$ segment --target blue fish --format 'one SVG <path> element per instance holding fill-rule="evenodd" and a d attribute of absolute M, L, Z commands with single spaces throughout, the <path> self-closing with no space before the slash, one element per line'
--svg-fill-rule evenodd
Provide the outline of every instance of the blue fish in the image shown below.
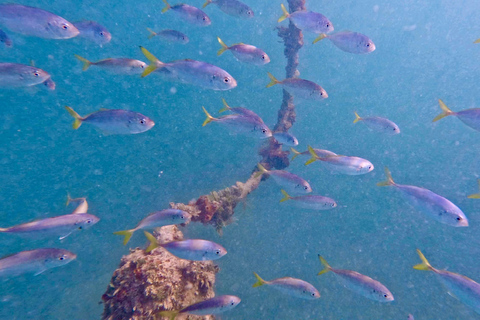
<path fill-rule="evenodd" d="M 329 19 L 323 15 L 319 13 L 308 11 L 296 11 L 290 14 L 282 3 L 281 7 L 283 14 L 278 20 L 279 23 L 288 18 L 296 27 L 305 32 L 317 33 L 328 33 L 333 31 L 334 29 L 333 25 Z"/>
<path fill-rule="evenodd" d="M 269 281 L 263 280 L 258 274 L 254 272 L 257 282 L 252 287 L 258 287 L 263 285 L 267 285 L 283 293 L 299 298 L 308 300 L 312 300 L 320 298 L 320 294 L 316 288 L 309 283 L 300 279 L 288 277 L 280 278 Z"/>
<path fill-rule="evenodd" d="M 254 17 L 254 13 L 252 9 L 247 5 L 237 0 L 206 0 L 202 8 L 204 8 L 212 3 L 216 5 L 222 11 L 229 15 L 240 18 L 245 19 L 249 19 Z"/>
<path fill-rule="evenodd" d="M 283 202 L 291 199 L 293 203 L 300 208 L 316 210 L 329 210 L 337 207 L 337 203 L 332 199 L 327 197 L 316 195 L 307 195 L 297 196 L 291 197 L 286 191 L 282 189 L 281 191 L 284 196 L 279 202 Z"/>
<path fill-rule="evenodd" d="M 12 63 L 0 63 L 0 87 L 8 88 L 12 88 L 27 87 L 37 85 L 42 83 L 51 78 L 50 74 L 43 70 L 36 67 L 27 65 Z"/>
<path fill-rule="evenodd" d="M 443 101 L 439 99 L 438 101 L 441 108 L 443 112 L 432 120 L 435 122 L 448 116 L 455 116 L 466 125 L 475 130 L 480 132 L 480 108 L 476 108 L 468 109 L 457 112 L 452 111 L 445 105 Z"/>
<path fill-rule="evenodd" d="M 174 42 L 184 44 L 188 44 L 189 40 L 188 36 L 181 32 L 176 30 L 166 29 L 158 32 L 154 32 L 152 29 L 148 28 L 147 29 L 150 33 L 148 39 L 150 39 L 156 36 L 157 36 L 161 38 L 170 42 Z"/>
<path fill-rule="evenodd" d="M 301 193 L 303 194 L 312 192 L 312 189 L 308 182 L 302 178 L 296 175 L 286 171 L 282 170 L 268 170 L 259 163 L 258 162 L 257 166 L 259 170 L 255 175 L 255 177 L 259 177 L 265 174 L 273 178 L 275 182 L 290 192 L 295 193 Z"/>
<path fill-rule="evenodd" d="M 187 22 L 197 26 L 207 26 L 211 24 L 210 18 L 201 10 L 195 7 L 185 4 L 177 4 L 172 6 L 166 1 L 168 0 L 163 0 L 166 6 L 161 12 L 164 13 L 170 10 L 177 14 L 179 18 Z"/>
<path fill-rule="evenodd" d="M 345 31 L 329 35 L 322 33 L 312 42 L 315 43 L 323 39 L 327 38 L 337 47 L 343 51 L 350 53 L 359 54 L 367 54 L 373 52 L 376 48 L 376 47 L 372 40 L 365 35 L 355 32 Z"/>
<path fill-rule="evenodd" d="M 254 46 L 246 44 L 241 43 L 232 45 L 233 46 L 227 46 L 218 36 L 217 39 L 218 41 L 222 47 L 222 48 L 218 50 L 217 54 L 219 56 L 228 50 L 231 51 L 235 58 L 239 61 L 259 66 L 267 64 L 270 62 L 269 56 L 262 50 Z"/>
<path fill-rule="evenodd" d="M 175 319 L 177 315 L 182 314 L 198 315 L 200 316 L 223 313 L 236 307 L 241 301 L 240 297 L 229 295 L 224 295 L 215 297 L 196 303 L 184 308 L 179 310 L 169 311 L 161 311 L 158 315 L 162 317 L 166 317 L 171 320 Z"/>
<path fill-rule="evenodd" d="M 361 117 L 355 112 L 356 117 L 353 123 L 357 123 L 357 122 L 361 121 L 370 129 L 382 133 L 389 135 L 395 135 L 400 133 L 400 128 L 393 122 L 388 119 L 380 117 Z"/>

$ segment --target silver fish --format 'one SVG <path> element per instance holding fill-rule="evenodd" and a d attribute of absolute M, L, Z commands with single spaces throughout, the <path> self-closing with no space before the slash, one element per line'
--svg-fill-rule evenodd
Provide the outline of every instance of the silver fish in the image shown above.
<path fill-rule="evenodd" d="M 159 244 L 154 236 L 144 230 L 144 233 L 150 243 L 146 250 L 147 253 L 159 246 L 162 247 L 172 254 L 182 259 L 197 261 L 217 260 L 227 254 L 226 249 L 220 245 L 211 241 L 199 239 L 191 239 L 178 241 L 174 241 L 162 244 Z"/>
<path fill-rule="evenodd" d="M 135 228 L 128 230 L 118 231 L 113 234 L 124 236 L 123 244 L 126 245 L 129 241 L 134 232 L 141 229 L 151 229 L 168 225 L 180 224 L 189 222 L 191 218 L 191 215 L 184 211 L 175 209 L 166 209 L 161 211 L 155 212 L 140 221 Z"/>
<path fill-rule="evenodd" d="M 319 13 L 308 11 L 296 11 L 290 14 L 282 3 L 281 5 L 283 15 L 277 20 L 280 22 L 288 18 L 295 26 L 303 31 L 307 32 L 316 33 L 331 33 L 334 29 L 333 25 L 328 18 L 323 15 Z"/>
<path fill-rule="evenodd" d="M 148 28 L 147 29 L 150 33 L 148 39 L 150 39 L 156 36 L 160 37 L 161 38 L 170 42 L 174 42 L 184 44 L 188 44 L 189 40 L 188 36 L 183 33 L 176 30 L 166 29 L 158 32 L 154 32 L 152 29 Z"/>
<path fill-rule="evenodd" d="M 434 118 L 433 123 L 448 116 L 455 116 L 466 125 L 475 130 L 480 132 L 480 108 L 476 108 L 468 109 L 457 112 L 452 111 L 445 105 L 443 101 L 439 99 L 439 105 L 443 112 L 441 114 Z"/>
<path fill-rule="evenodd" d="M 316 299 L 320 298 L 320 294 L 314 286 L 307 282 L 300 279 L 288 277 L 280 278 L 269 281 L 263 280 L 258 274 L 254 272 L 257 282 L 252 287 L 258 287 L 263 285 L 267 285 L 272 287 L 286 294 L 299 298 L 310 300 Z"/>
<path fill-rule="evenodd" d="M 325 269 L 319 272 L 318 275 L 324 274 L 330 271 L 334 273 L 341 284 L 348 289 L 369 299 L 380 302 L 390 302 L 395 300 L 391 292 L 382 283 L 367 276 L 354 271 L 337 269 L 332 268 L 323 257 L 319 255 L 320 260 Z"/>
<path fill-rule="evenodd" d="M 231 107 L 229 106 L 224 98 L 222 98 L 222 103 L 224 104 L 224 108 L 220 109 L 219 112 L 220 113 L 227 111 L 230 111 L 234 113 L 259 119 L 260 121 L 261 119 L 256 113 L 249 109 L 242 107 Z"/>
<path fill-rule="evenodd" d="M 217 55 L 220 55 L 227 50 L 231 51 L 235 58 L 239 61 L 256 65 L 260 66 L 269 63 L 270 59 L 268 55 L 262 50 L 254 46 L 246 44 L 241 43 L 232 45 L 233 46 L 228 46 L 218 37 L 216 38 L 222 47 L 217 53 Z"/>
<path fill-rule="evenodd" d="M 421 259 L 422 263 L 414 266 L 413 268 L 417 270 L 429 271 L 433 271 L 437 277 L 447 289 L 450 294 L 475 311 L 480 314 L 480 284 L 465 276 L 445 270 L 440 270 L 433 268 L 419 249 L 416 250 Z"/>
<path fill-rule="evenodd" d="M 277 80 L 271 73 L 267 73 L 271 81 L 266 87 L 268 88 L 278 84 L 280 85 L 287 91 L 297 99 L 304 100 L 309 100 L 320 101 L 328 98 L 328 94 L 322 87 L 315 83 L 311 81 L 297 78 L 291 78 L 285 79 L 281 81 Z"/>
<path fill-rule="evenodd" d="M 54 236 L 58 236 L 61 241 L 75 231 L 89 228 L 98 222 L 100 219 L 93 215 L 86 213 L 78 213 L 76 214 L 71 214 L 38 220 L 6 228 L 0 228 L 0 233 L 6 233 L 23 235 L 27 235 L 32 237 L 39 238 Z"/>
<path fill-rule="evenodd" d="M 400 128 L 393 122 L 388 119 L 380 117 L 367 117 L 361 118 L 355 111 L 356 120 L 355 118 L 354 123 L 361 121 L 370 129 L 375 131 L 389 135 L 395 135 L 400 133 Z"/>
<path fill-rule="evenodd" d="M 175 319 L 177 315 L 181 314 L 200 315 L 205 315 L 218 314 L 232 309 L 236 307 L 241 301 L 240 297 L 229 295 L 222 295 L 205 300 L 191 305 L 180 310 L 168 311 L 160 311 L 159 314 L 161 317 L 165 317 L 171 319 Z"/>
<path fill-rule="evenodd" d="M 367 54 L 372 52 L 377 48 L 371 39 L 364 35 L 356 32 L 345 31 L 330 35 L 322 34 L 315 39 L 313 43 L 315 43 L 325 38 L 327 38 L 337 47 L 343 51 L 356 54 Z"/>
<path fill-rule="evenodd" d="M 84 38 L 94 42 L 99 45 L 103 45 L 111 41 L 112 36 L 110 32 L 102 25 L 94 21 L 90 21 L 82 21 L 74 22 L 75 27 L 80 31 L 78 37 Z"/>
<path fill-rule="evenodd" d="M 221 10 L 227 14 L 236 17 L 244 19 L 249 19 L 253 17 L 254 13 L 252 9 L 244 3 L 237 0 L 207 0 L 202 8 L 204 8 L 208 5 L 212 3 L 216 5 Z"/>
<path fill-rule="evenodd" d="M 162 14 L 170 10 L 177 14 L 179 18 L 189 23 L 199 26 L 207 26 L 211 24 L 210 18 L 201 10 L 195 7 L 185 4 L 178 4 L 171 6 L 166 0 L 162 0 L 167 6 L 162 10 Z"/>
<path fill-rule="evenodd" d="M 385 166 L 385 174 L 388 180 L 377 183 L 378 186 L 392 186 L 399 190 L 411 205 L 428 216 L 441 223 L 455 227 L 467 227 L 469 224 L 467 218 L 460 208 L 447 199 L 427 189 L 409 185 L 401 185 L 395 183 L 388 168 Z"/>
<path fill-rule="evenodd" d="M 36 85 L 44 82 L 50 78 L 50 74 L 43 70 L 36 67 L 21 64 L 11 63 L 0 63 L 0 87 L 10 88 L 21 87 L 26 87 Z"/>
<path fill-rule="evenodd" d="M 36 275 L 40 274 L 49 269 L 62 266 L 67 264 L 77 258 L 76 255 L 69 251 L 61 249 L 45 248 L 33 250 L 20 252 L 0 259 L 0 277 L 4 277 L 6 278 L 27 273 L 33 273 Z"/>
<path fill-rule="evenodd" d="M 312 189 L 308 182 L 296 175 L 286 171 L 282 170 L 268 170 L 259 163 L 258 162 L 257 166 L 259 170 L 256 174 L 255 177 L 261 176 L 265 174 L 273 178 L 275 182 L 290 192 L 295 193 L 301 193 L 303 194 L 312 192 Z"/>
<path fill-rule="evenodd" d="M 92 65 L 100 67 L 114 74 L 132 75 L 141 74 L 147 68 L 147 64 L 141 61 L 135 59 L 121 58 L 110 58 L 101 60 L 96 62 L 92 62 L 78 55 L 75 55 L 76 58 L 80 60 L 83 64 L 82 70 L 85 71 Z"/>
<path fill-rule="evenodd" d="M 214 90 L 231 90 L 237 86 L 236 80 L 226 71 L 218 67 L 205 62 L 187 59 L 174 61 L 169 63 L 164 63 L 159 60 L 143 47 L 140 48 L 144 54 L 151 63 L 142 74 L 142 78 L 157 70 L 167 69 L 170 73 L 168 76 L 169 79 L 195 85 L 201 87 Z"/>
<path fill-rule="evenodd" d="M 4 31 L 0 29 L 0 42 L 5 44 L 6 47 L 11 47 L 13 46 L 13 42 Z"/>
<path fill-rule="evenodd" d="M 291 197 L 286 191 L 282 189 L 281 191 L 284 196 L 279 202 L 283 202 L 289 200 L 293 200 L 292 202 L 297 206 L 301 208 L 307 209 L 318 210 L 329 210 L 337 207 L 337 203 L 332 199 L 327 197 L 316 195 L 306 195 Z"/>
<path fill-rule="evenodd" d="M 330 157 L 338 155 L 337 154 L 328 150 L 314 148 L 314 153 L 320 158 L 325 158 Z M 291 160 L 293 161 L 295 158 L 301 155 L 311 155 L 310 151 L 307 149 L 306 151 L 302 152 L 300 152 L 293 148 L 291 148 L 291 150 L 294 155 Z"/>
<path fill-rule="evenodd" d="M 204 107 L 202 107 L 204 112 L 207 117 L 202 126 L 204 126 L 211 122 L 217 122 L 222 124 L 226 126 L 234 132 L 251 136 L 255 138 L 264 139 L 271 137 L 272 133 L 260 117 L 256 116 L 252 116 L 243 114 L 235 114 L 223 116 L 219 118 L 215 118 L 210 115 Z"/>
<path fill-rule="evenodd" d="M 299 143 L 296 137 L 291 134 L 287 132 L 276 132 L 272 134 L 276 141 L 286 146 L 291 146 L 289 147 L 297 146 Z"/>
<path fill-rule="evenodd" d="M 318 160 L 322 161 L 325 164 L 334 172 L 349 175 L 360 175 L 368 173 L 374 170 L 374 165 L 369 161 L 365 159 L 351 156 L 335 155 L 323 157 L 320 157 L 311 146 L 308 146 L 311 157 L 311 159 L 306 162 L 305 165 L 308 165 Z"/>
<path fill-rule="evenodd" d="M 79 33 L 78 29 L 71 23 L 61 17 L 47 11 L 37 8 L 15 4 L 0 4 L 0 25 L 4 26 L 14 32 L 26 35 L 49 39 L 68 39 L 77 36 Z"/>
<path fill-rule="evenodd" d="M 125 110 L 111 109 L 113 110 L 104 109 L 90 114 L 84 117 L 82 117 L 75 112 L 72 108 L 66 106 L 67 111 L 75 118 L 73 125 L 73 129 L 78 129 L 82 123 L 89 123 L 97 127 L 106 134 L 135 134 L 144 132 L 150 130 L 155 124 L 151 119 L 139 113 Z"/>

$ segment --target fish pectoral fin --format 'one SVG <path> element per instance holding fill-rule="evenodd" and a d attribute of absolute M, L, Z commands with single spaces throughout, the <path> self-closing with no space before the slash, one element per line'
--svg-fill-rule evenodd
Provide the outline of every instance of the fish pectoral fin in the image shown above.
<path fill-rule="evenodd" d="M 458 300 L 461 300 L 451 292 L 449 291 L 446 292 L 452 297 Z"/>
<path fill-rule="evenodd" d="M 39 275 L 47 270 L 47 268 L 43 268 L 36 273 L 33 275 L 35 276 Z"/>
<path fill-rule="evenodd" d="M 60 239 L 58 240 L 62 240 L 69 236 L 71 234 L 72 234 L 73 231 L 72 231 L 67 234 L 58 238 Z"/>

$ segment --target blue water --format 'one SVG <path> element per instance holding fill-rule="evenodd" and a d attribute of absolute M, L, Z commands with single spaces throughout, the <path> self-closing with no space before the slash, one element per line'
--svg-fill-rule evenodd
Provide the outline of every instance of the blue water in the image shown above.
<path fill-rule="evenodd" d="M 291 131 L 299 138 L 301 152 L 309 145 L 368 159 L 376 166 L 374 172 L 361 176 L 332 175 L 318 163 L 304 167 L 305 158 L 295 160 L 287 170 L 306 178 L 316 193 L 335 198 L 339 206 L 332 211 L 318 212 L 299 210 L 286 203 L 279 204 L 280 190 L 271 179 L 262 183 L 235 211 L 236 222 L 226 228 L 221 238 L 213 228 L 192 224 L 183 230 L 187 237 L 209 239 L 222 244 L 230 252 L 218 262 L 221 269 L 216 281 L 216 294 L 237 294 L 243 301 L 236 309 L 222 315 L 221 319 L 405 319 L 410 312 L 418 319 L 474 319 L 480 316 L 447 293 L 432 274 L 411 269 L 419 260 L 414 249 L 420 248 L 434 267 L 460 273 L 480 282 L 479 203 L 465 197 L 477 191 L 479 134 L 451 116 L 432 125 L 431 121 L 440 111 L 436 100 L 440 98 L 455 111 L 478 106 L 479 45 L 472 44 L 480 36 L 479 3 L 475 1 L 307 1 L 307 8 L 327 15 L 337 30 L 354 30 L 368 35 L 376 43 L 376 51 L 366 56 L 344 53 L 325 40 L 312 46 L 313 35 L 306 35 L 300 54 L 300 77 L 320 83 L 330 95 L 324 103 L 303 103 L 297 107 L 297 120 Z M 176 21 L 171 12 L 161 15 L 161 1 L 62 1 L 30 0 L 22 3 L 52 11 L 71 21 L 93 19 L 108 27 L 114 39 L 102 48 L 81 39 L 47 40 L 13 35 L 14 49 L 0 48 L 0 61 L 28 64 L 33 59 L 36 65 L 52 74 L 58 90 L 49 93 L 42 87 L 24 90 L 0 90 L 0 226 L 8 226 L 40 218 L 70 213 L 65 206 L 66 194 L 87 197 L 91 212 L 102 219 L 93 229 L 70 236 L 61 242 L 55 239 L 39 241 L 1 236 L 0 256 L 40 247 L 62 247 L 78 254 L 77 260 L 61 268 L 52 269 L 38 276 L 22 276 L 0 283 L 0 319 L 99 319 L 102 312 L 101 298 L 121 257 L 129 251 L 112 232 L 129 228 L 150 212 L 168 207 L 169 202 L 186 202 L 201 195 L 247 180 L 260 157 L 256 153 L 261 143 L 247 137 L 231 135 L 216 123 L 203 127 L 202 105 L 212 112 L 221 108 L 221 97 L 232 105 L 242 105 L 256 111 L 268 125 L 274 126 L 283 94 L 278 86 L 267 89 L 267 70 L 283 80 L 285 63 L 283 46 L 275 31 L 282 1 L 244 1 L 256 11 L 254 20 L 240 20 L 226 15 L 213 5 L 204 9 L 213 21 L 210 27 L 199 28 Z M 163 61 L 187 58 L 205 61 L 223 67 L 238 80 L 238 87 L 228 92 L 215 92 L 159 79 L 109 75 L 95 68 L 83 73 L 74 53 L 93 60 L 111 57 L 128 57 L 145 60 L 137 46 L 143 45 Z M 471 222 L 469 228 L 454 228 L 438 223 L 413 210 L 392 188 L 378 188 L 375 183 L 384 179 L 383 166 L 388 165 L 396 182 L 425 187 L 451 200 L 465 212 Z M 126 136 L 104 136 L 87 124 L 74 132 L 65 104 L 84 116 L 102 107 L 128 109 L 143 113 L 157 122 L 155 128 L 143 134 Z M 363 298 L 341 287 L 331 273 L 316 277 L 321 268 L 317 256 L 320 252 L 333 267 L 355 270 L 379 280 L 393 292 L 395 302 L 382 304 Z M 313 302 L 288 297 L 266 287 L 252 288 L 254 270 L 267 280 L 287 276 L 301 278 L 315 285 L 323 297 Z M 270 55 L 271 63 L 261 68 L 237 62 L 229 51 L 217 58 L 217 35 L 228 44 L 243 42 L 261 47 Z M 370 132 L 361 123 L 354 125 L 354 110 L 362 116 L 375 115 L 387 117 L 398 124 L 403 132 L 399 136 L 387 137 Z M 186 46 L 165 44 L 157 39 L 147 40 L 147 29 L 174 28 L 186 33 L 191 41 Z M 128 246 L 143 246 L 144 238 L 136 233 Z M 187 3 L 200 7 L 204 1 L 192 0 Z"/>

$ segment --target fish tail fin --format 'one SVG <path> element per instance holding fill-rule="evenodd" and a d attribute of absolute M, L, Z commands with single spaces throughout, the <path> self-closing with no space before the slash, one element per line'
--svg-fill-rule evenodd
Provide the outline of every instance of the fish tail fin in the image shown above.
<path fill-rule="evenodd" d="M 164 310 L 166 311 L 161 311 L 157 314 L 161 317 L 165 317 L 170 319 L 168 320 L 174 320 L 179 313 L 179 311 Z"/>
<path fill-rule="evenodd" d="M 277 22 L 281 22 L 288 18 L 290 14 L 289 13 L 285 7 L 284 4 L 281 4 L 281 8 L 283 13 L 281 17 L 279 18 Z"/>
<path fill-rule="evenodd" d="M 294 155 L 291 160 L 292 161 L 297 157 L 300 155 L 301 155 L 301 153 L 292 147 L 290 148 L 291 150 L 294 154 Z"/>
<path fill-rule="evenodd" d="M 202 106 L 202 108 L 204 112 L 206 115 L 206 119 L 203 123 L 202 126 L 206 126 L 208 124 L 213 121 L 216 121 L 217 119 L 210 115 L 206 109 Z"/>
<path fill-rule="evenodd" d="M 219 56 L 225 52 L 225 51 L 229 49 L 229 48 L 218 36 L 217 39 L 220 44 L 222 48 L 219 49 L 217 53 L 217 56 Z"/>
<path fill-rule="evenodd" d="M 314 149 L 310 146 L 308 146 L 308 150 L 312 157 L 311 158 L 311 159 L 306 162 L 305 165 L 308 165 L 314 162 L 319 159 L 318 155 L 315 153 Z"/>
<path fill-rule="evenodd" d="M 387 168 L 389 167 L 385 167 L 384 171 L 387 179 L 384 181 L 378 182 L 377 185 L 382 187 L 384 186 L 388 186 L 395 185 L 395 183 L 392 177 L 389 169 Z"/>
<path fill-rule="evenodd" d="M 88 60 L 76 54 L 75 53 L 75 57 L 83 63 L 82 70 L 82 71 L 86 71 L 92 64 L 93 63 Z"/>
<path fill-rule="evenodd" d="M 272 74 L 268 72 L 268 75 L 271 81 L 266 87 L 267 88 L 271 87 L 281 82 L 277 80 Z"/>
<path fill-rule="evenodd" d="M 122 231 L 118 231 L 113 233 L 113 234 L 118 235 L 124 236 L 123 246 L 124 245 L 126 245 L 128 243 L 132 236 L 134 232 L 134 230 L 124 230 Z"/>
<path fill-rule="evenodd" d="M 282 189 L 281 191 L 284 196 L 285 197 L 281 199 L 280 202 L 282 202 L 286 201 L 290 199 L 292 199 L 292 198 L 286 191 Z"/>
<path fill-rule="evenodd" d="M 257 178 L 261 176 L 266 173 L 268 173 L 268 171 L 264 166 L 259 163 L 258 162 L 257 166 L 259 170 L 254 176 L 254 178 Z"/>
<path fill-rule="evenodd" d="M 68 206 L 72 200 L 72 199 L 69 193 L 67 191 L 67 197 L 66 206 Z"/>
<path fill-rule="evenodd" d="M 432 122 L 435 122 L 443 118 L 454 114 L 444 103 L 441 99 L 438 100 L 439 104 L 439 105 L 443 112 L 434 118 Z"/>
<path fill-rule="evenodd" d="M 324 33 L 322 33 L 311 43 L 313 44 L 326 38 L 328 36 Z"/>
<path fill-rule="evenodd" d="M 170 9 L 171 9 L 171 7 L 169 3 L 168 4 L 167 0 L 163 0 L 163 2 L 164 2 L 166 6 L 160 11 L 163 13 L 164 13 Z"/>
<path fill-rule="evenodd" d="M 476 40 L 475 39 L 474 44 L 476 44 L 480 43 L 480 38 Z"/>
<path fill-rule="evenodd" d="M 480 199 L 480 193 L 474 193 L 476 194 L 472 194 L 468 196 L 468 198 L 473 199 Z M 477 182 L 480 190 L 480 179 L 477 179 Z"/>
<path fill-rule="evenodd" d="M 146 231 L 144 231 L 144 233 L 146 237 L 150 242 L 150 243 L 146 249 L 145 250 L 146 253 L 148 253 L 152 251 L 154 249 L 158 247 L 159 247 L 158 241 L 157 240 L 154 235 Z"/>
<path fill-rule="evenodd" d="M 253 272 L 257 280 L 257 282 L 253 284 L 254 289 L 256 287 L 258 287 L 264 285 L 268 282 L 264 280 L 257 274 L 258 273 Z"/>
<path fill-rule="evenodd" d="M 328 272 L 332 270 L 331 266 L 328 263 L 321 255 L 318 255 L 319 259 L 321 263 L 324 267 L 324 269 L 320 271 L 317 275 L 321 275 Z"/>
<path fill-rule="evenodd" d="M 140 47 L 140 48 L 145 57 L 149 60 L 150 64 L 144 71 L 141 75 L 141 77 L 145 77 L 147 76 L 154 71 L 159 68 L 162 68 L 165 64 L 162 62 L 151 53 L 145 48 L 141 46 Z"/>
<path fill-rule="evenodd" d="M 211 1 L 213 0 L 205 0 L 207 1 L 203 4 L 202 8 L 204 8 L 213 2 Z"/>
<path fill-rule="evenodd" d="M 84 118 L 83 118 L 70 107 L 69 106 L 65 106 L 66 109 L 69 113 L 75 119 L 73 124 L 72 126 L 75 130 L 79 128 L 81 125 Z"/>
<path fill-rule="evenodd" d="M 355 110 L 354 114 L 355 112 L 355 117 L 356 117 L 354 121 L 353 122 L 353 123 L 357 123 L 359 121 L 363 119 L 358 115 L 358 114 Z"/>
<path fill-rule="evenodd" d="M 224 108 L 220 109 L 219 112 L 220 113 L 224 112 L 228 110 L 231 110 L 231 107 L 229 106 L 224 98 L 222 98 L 222 101 L 224 105 Z"/>
<path fill-rule="evenodd" d="M 158 34 L 151 29 L 150 28 L 146 28 L 150 33 L 148 37 L 148 39 L 150 39 L 156 36 Z"/>
<path fill-rule="evenodd" d="M 417 270 L 421 270 L 426 271 L 433 270 L 433 268 L 423 254 L 419 249 L 417 249 L 417 253 L 422 261 L 423 262 L 412 267 Z"/>

